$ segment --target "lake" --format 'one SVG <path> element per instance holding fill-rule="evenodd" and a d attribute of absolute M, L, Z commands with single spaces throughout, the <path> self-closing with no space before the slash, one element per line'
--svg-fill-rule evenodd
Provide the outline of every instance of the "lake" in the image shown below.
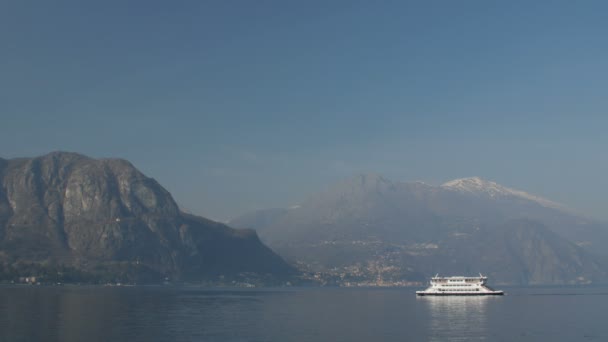
<path fill-rule="evenodd" d="M 276 341 L 555 341 L 608 341 L 608 325 L 604 316 L 608 306 L 608 287 L 504 288 L 508 295 L 495 297 L 415 297 L 415 288 L 383 289 L 368 288 L 244 289 L 214 289 L 190 287 L 0 286 L 0 341 Z"/>

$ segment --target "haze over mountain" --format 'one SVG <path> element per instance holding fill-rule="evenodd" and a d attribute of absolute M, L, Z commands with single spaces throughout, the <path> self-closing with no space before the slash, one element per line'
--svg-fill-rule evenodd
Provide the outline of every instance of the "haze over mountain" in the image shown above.
<path fill-rule="evenodd" d="M 134 281 L 160 281 L 166 277 L 183 280 L 214 279 L 221 275 L 231 276 L 245 272 L 283 276 L 293 271 L 282 259 L 261 243 L 254 231 L 233 229 L 223 224 L 181 212 L 170 194 L 153 179 L 145 176 L 126 160 L 114 159 L 94 159 L 74 153 L 55 152 L 41 157 L 0 160 L 0 263 L 5 273 L 11 271 L 19 273 L 23 267 L 33 268 L 42 273 L 63 267 L 93 277 Z"/>
<path fill-rule="evenodd" d="M 488 273 L 496 282 L 518 284 L 553 284 L 599 282 L 606 281 L 606 272 L 601 257 L 597 255 L 608 242 L 608 230 L 604 224 L 571 213 L 552 201 L 475 177 L 455 180 L 436 187 L 422 183 L 393 182 L 380 175 L 357 175 L 303 201 L 300 205 L 289 209 L 275 209 L 253 212 L 230 221 L 230 225 L 256 229 L 262 239 L 283 256 L 317 270 L 367 270 L 369 277 L 380 277 L 384 279 L 421 279 L 434 273 L 455 274 Z"/>

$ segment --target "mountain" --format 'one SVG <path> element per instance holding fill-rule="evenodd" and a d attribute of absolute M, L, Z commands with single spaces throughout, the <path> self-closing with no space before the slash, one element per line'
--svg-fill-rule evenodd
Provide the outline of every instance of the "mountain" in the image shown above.
<path fill-rule="evenodd" d="M 74 153 L 56 152 L 41 157 L 0 160 L 0 264 L 4 275 L 24 275 L 36 273 L 54 277 L 56 273 L 69 273 L 77 278 L 102 280 L 125 279 L 129 281 L 159 281 L 165 277 L 182 280 L 214 279 L 220 276 L 234 276 L 246 272 L 282 276 L 294 271 L 281 258 L 260 242 L 254 230 L 237 230 L 220 223 L 180 212 L 171 195 L 155 180 L 147 177 L 127 161 L 119 159 L 94 159 Z"/>
<path fill-rule="evenodd" d="M 545 224 L 554 232 L 572 242 L 592 252 L 605 257 L 608 256 L 608 251 L 605 247 L 608 243 L 608 224 L 587 218 L 575 213 L 562 205 L 541 197 L 518 190 L 508 188 L 491 181 L 483 180 L 477 177 L 454 180 L 443 184 L 441 188 L 455 192 L 484 204 L 485 213 L 493 217 L 512 218 L 524 218 L 536 220 Z M 480 216 L 479 212 L 481 207 L 473 208 L 473 212 L 466 214 L 470 216 Z"/>
<path fill-rule="evenodd" d="M 602 258 L 595 253 L 608 243 L 608 230 L 605 225 L 574 215 L 551 201 L 475 177 L 448 182 L 438 187 L 418 182 L 394 182 L 379 175 L 367 174 L 343 181 L 309 198 L 296 207 L 289 209 L 275 209 L 246 214 L 229 222 L 232 226 L 256 229 L 263 241 L 285 257 L 315 271 L 330 272 L 341 277 L 362 274 L 368 279 L 421 280 L 436 273 L 449 274 L 467 274 L 486 273 L 499 282 L 513 284 L 554 284 L 600 282 L 607 280 Z"/>

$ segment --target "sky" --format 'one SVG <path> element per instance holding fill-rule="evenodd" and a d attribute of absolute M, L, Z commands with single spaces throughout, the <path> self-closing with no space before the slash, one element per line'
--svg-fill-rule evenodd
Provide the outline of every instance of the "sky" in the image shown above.
<path fill-rule="evenodd" d="M 362 173 L 379 173 L 392 180 L 440 183 L 456 178 L 477 176 L 554 200 L 592 217 L 607 220 L 608 128 L 608 3 L 604 1 L 233 1 L 24 1 L 0 0 L 0 158 L 39 156 L 57 150 L 77 152 L 99 158 L 124 158 L 168 189 L 183 209 L 217 220 L 226 220 L 255 209 L 291 206 L 337 181 Z"/>

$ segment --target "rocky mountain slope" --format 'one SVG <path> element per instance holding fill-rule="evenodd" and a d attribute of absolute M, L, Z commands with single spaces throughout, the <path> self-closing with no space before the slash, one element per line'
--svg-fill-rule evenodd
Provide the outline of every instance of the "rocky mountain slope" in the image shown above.
<path fill-rule="evenodd" d="M 256 229 L 263 240 L 285 257 L 315 270 L 329 271 L 343 275 L 351 273 L 366 273 L 367 278 L 380 279 L 422 279 L 438 272 L 445 274 L 466 274 L 487 273 L 499 282 L 515 284 L 554 284 L 599 282 L 606 281 L 606 272 L 600 257 L 595 255 L 608 241 L 608 229 L 599 223 L 570 214 L 555 203 L 530 194 L 476 178 L 456 180 L 437 187 L 422 183 L 394 182 L 377 175 L 361 175 L 340 183 L 302 202 L 300 206 L 290 209 L 275 209 L 246 214 L 230 222 L 232 226 Z"/>
<path fill-rule="evenodd" d="M 285 275 L 293 271 L 281 258 L 260 242 L 253 230 L 237 230 L 216 222 L 182 213 L 169 193 L 153 179 L 145 176 L 127 161 L 118 159 L 92 159 L 79 154 L 56 152 L 41 157 L 4 160 L 0 158 L 0 261 L 5 273 L 20 274 L 20 269 L 29 268 L 41 273 L 52 271 L 76 273 L 79 277 L 88 276 L 101 280 L 121 279 L 147 281 L 159 281 L 165 278 L 188 280 L 212 279 L 222 275 L 228 276 L 246 272 L 262 274 Z"/>

